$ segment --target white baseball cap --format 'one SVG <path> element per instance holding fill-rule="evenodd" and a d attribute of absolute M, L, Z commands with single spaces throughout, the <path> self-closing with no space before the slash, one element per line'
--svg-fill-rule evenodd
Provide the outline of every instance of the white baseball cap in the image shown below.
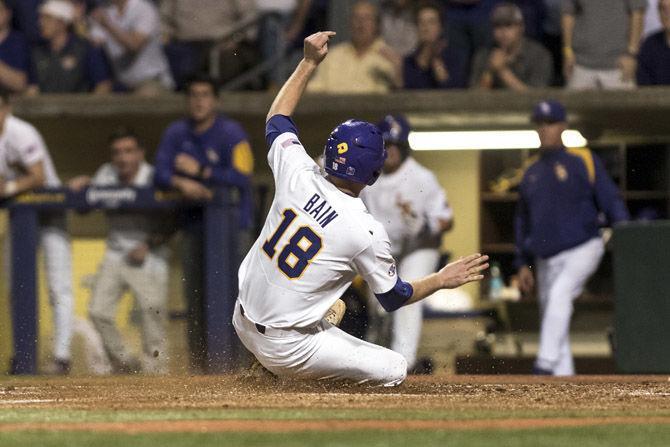
<path fill-rule="evenodd" d="M 60 19 L 69 24 L 74 20 L 75 13 L 74 8 L 72 4 L 69 0 L 47 0 L 39 9 L 39 13 L 47 15 Z"/>

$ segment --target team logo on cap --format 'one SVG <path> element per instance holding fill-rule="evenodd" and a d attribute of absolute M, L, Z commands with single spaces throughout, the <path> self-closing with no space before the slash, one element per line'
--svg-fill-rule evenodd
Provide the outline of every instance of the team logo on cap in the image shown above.
<path fill-rule="evenodd" d="M 343 142 L 337 145 L 338 153 L 339 154 L 343 154 L 347 152 L 349 148 L 348 149 L 348 144 L 345 142 Z"/>

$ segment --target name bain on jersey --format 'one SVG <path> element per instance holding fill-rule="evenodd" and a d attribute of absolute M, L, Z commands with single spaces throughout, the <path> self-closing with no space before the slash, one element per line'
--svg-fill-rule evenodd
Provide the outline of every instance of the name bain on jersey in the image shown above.
<path fill-rule="evenodd" d="M 303 208 L 309 215 L 313 217 L 322 228 L 324 228 L 339 215 L 337 213 L 326 201 L 327 200 L 321 198 L 320 195 L 315 193 L 307 202 Z"/>

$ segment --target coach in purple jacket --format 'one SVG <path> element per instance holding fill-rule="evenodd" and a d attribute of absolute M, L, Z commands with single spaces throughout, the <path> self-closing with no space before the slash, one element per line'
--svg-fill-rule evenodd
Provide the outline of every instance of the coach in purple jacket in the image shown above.
<path fill-rule="evenodd" d="M 251 176 L 253 171 L 253 157 L 246 133 L 238 122 L 219 114 L 216 109 L 218 88 L 215 81 L 205 76 L 192 79 L 186 88 L 188 117 L 174 122 L 165 131 L 158 149 L 155 162 L 155 182 L 157 187 L 177 189 L 188 199 L 203 201 L 213 198 L 213 190 L 218 186 L 234 186 L 240 194 L 239 232 L 236 236 L 239 261 L 250 245 L 254 203 L 252 192 Z M 205 312 L 202 294 L 202 236 L 203 228 L 202 215 L 186 210 L 182 215 L 182 227 L 187 230 L 183 236 L 184 254 L 185 288 L 188 304 L 188 339 L 191 355 L 192 372 L 203 372 L 207 370 L 206 359 L 206 337 L 204 324 Z"/>
<path fill-rule="evenodd" d="M 599 214 L 604 214 L 611 225 L 628 220 L 629 216 L 618 189 L 608 174 L 599 158 L 586 148 L 576 149 L 563 147 L 561 136 L 567 125 L 565 108 L 558 101 L 542 101 L 535 108 L 531 119 L 536 123 L 541 145 L 538 158 L 527 168 L 520 186 L 515 225 L 517 263 L 521 291 L 527 293 L 532 290 L 536 279 L 541 318 L 540 346 L 534 369 L 537 374 L 571 375 L 575 374 L 569 339 L 569 328 L 573 309 L 572 301 L 580 295 L 587 280 L 596 270 L 604 252 L 604 246 L 600 233 Z"/>

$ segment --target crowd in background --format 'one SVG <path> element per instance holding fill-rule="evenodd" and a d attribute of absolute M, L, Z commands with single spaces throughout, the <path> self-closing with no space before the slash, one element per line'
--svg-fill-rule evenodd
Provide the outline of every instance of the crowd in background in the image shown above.
<path fill-rule="evenodd" d="M 320 68 L 309 90 L 334 93 L 383 92 L 399 89 L 504 88 L 520 91 L 533 87 L 560 86 L 575 89 L 600 88 L 632 88 L 636 85 L 670 85 L 670 0 L 389 0 L 383 1 L 263 0 L 0 0 L 0 87 L 11 92 L 29 94 L 90 92 L 98 94 L 129 92 L 150 95 L 183 88 L 190 77 L 207 70 L 230 89 L 273 89 L 284 81 L 299 56 L 303 37 L 321 29 L 335 29 L 339 35 L 328 63 Z"/>

